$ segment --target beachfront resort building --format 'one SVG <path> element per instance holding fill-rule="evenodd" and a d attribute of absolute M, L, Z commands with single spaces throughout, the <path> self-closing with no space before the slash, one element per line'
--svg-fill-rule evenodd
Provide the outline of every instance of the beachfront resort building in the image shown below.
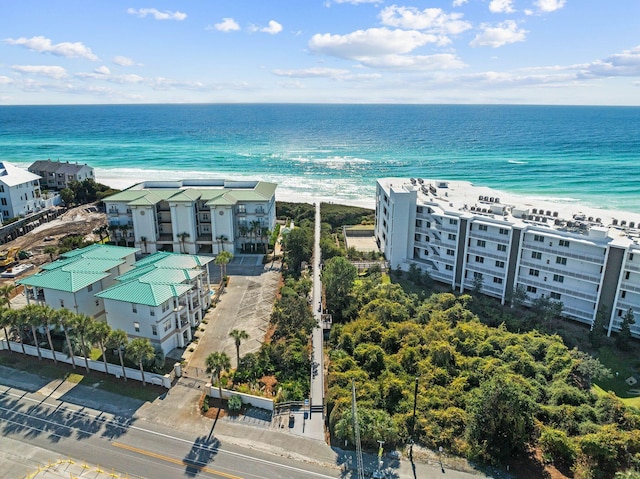
<path fill-rule="evenodd" d="M 139 251 L 134 248 L 95 244 L 84 248 L 75 250 L 62 254 L 57 260 L 42 266 L 41 271 L 31 276 L 16 281 L 16 283 L 25 287 L 27 302 L 43 305 L 47 305 L 54 309 L 60 309 L 64 308 L 74 312 L 88 315 L 100 320 L 105 320 L 105 309 L 103 300 L 94 296 L 95 294 L 115 284 L 115 278 L 132 269 L 135 262 L 135 253 Z"/>
<path fill-rule="evenodd" d="M 65 308 L 77 313 L 89 315 L 95 319 L 105 321 L 114 329 L 123 329 L 130 338 L 147 338 L 166 354 L 176 347 L 184 347 L 192 338 L 191 328 L 197 327 L 211 303 L 210 278 L 207 265 L 214 258 L 201 256 L 159 252 L 148 256 L 137 262 L 134 258 L 139 249 L 97 244 L 63 254 L 59 259 L 42 267 L 42 271 L 16 282 L 25 287 L 28 304 L 45 304 L 55 309 Z"/>
<path fill-rule="evenodd" d="M 426 272 L 434 279 L 461 291 L 479 288 L 481 292 L 505 302 L 516 292 L 526 294 L 525 302 L 531 304 L 538 298 L 544 297 L 562 303 L 562 316 L 591 325 L 599 308 L 605 308 L 609 317 L 608 333 L 619 330 L 623 318 L 628 310 L 640 311 L 640 215 L 514 196 L 466 182 L 416 179 L 386 178 L 377 180 L 375 238 L 392 267 L 407 270 L 413 265 Z M 640 320 L 630 327 L 634 337 L 640 337 Z"/>
<path fill-rule="evenodd" d="M 40 177 L 37 175 L 17 167 L 6 161 L 0 161 L 0 212 L 2 220 L 15 217 L 28 215 L 41 209 Z"/>
<path fill-rule="evenodd" d="M 77 181 L 81 182 L 87 179 L 95 179 L 94 173 L 94 169 L 86 164 L 55 161 L 49 160 L 37 160 L 29 166 L 28 171 L 41 177 L 40 184 L 43 189 L 47 189 L 61 190 L 69 187 L 70 182 Z"/>
<path fill-rule="evenodd" d="M 268 235 L 275 227 L 275 196 L 276 184 L 258 181 L 197 180 L 145 181 L 104 199 L 109 224 L 115 235 L 122 234 L 145 254 L 160 251 L 169 251 L 193 254 L 217 254 L 222 251 L 229 251 L 233 253 L 263 251 L 269 239 Z"/>

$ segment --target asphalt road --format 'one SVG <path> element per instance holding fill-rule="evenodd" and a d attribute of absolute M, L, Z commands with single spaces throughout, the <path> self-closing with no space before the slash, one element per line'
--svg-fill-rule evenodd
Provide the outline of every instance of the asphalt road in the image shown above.
<path fill-rule="evenodd" d="M 54 461 L 61 457 L 69 457 L 99 465 L 105 469 L 148 478 L 167 479 L 179 477 L 221 477 L 230 479 L 241 478 L 336 478 L 341 474 L 336 470 L 326 470 L 318 465 L 301 463 L 231 444 L 224 444 L 212 434 L 193 438 L 183 432 L 153 424 L 144 423 L 144 427 L 136 425 L 134 420 L 58 401 L 36 393 L 31 393 L 13 388 L 1 387 L 0 392 L 0 445 L 7 461 L 12 455 L 21 460 L 9 461 L 16 473 L 20 461 L 25 462 L 25 451 L 34 449 L 50 451 L 51 455 L 48 460 Z M 19 473 L 32 472 L 33 468 Z"/>

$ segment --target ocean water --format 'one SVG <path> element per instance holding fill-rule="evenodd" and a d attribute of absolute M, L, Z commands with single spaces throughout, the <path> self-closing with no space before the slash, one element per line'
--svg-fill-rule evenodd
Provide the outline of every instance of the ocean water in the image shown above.
<path fill-rule="evenodd" d="M 24 106 L 0 106 L 0 158 L 26 167 L 38 158 L 87 163 L 96 168 L 98 180 L 121 187 L 148 179 L 199 177 L 252 178 L 279 183 L 278 198 L 304 200 L 315 199 L 373 206 L 376 178 L 392 176 L 467 180 L 508 192 L 608 208 L 640 212 L 640 107 L 491 106 L 461 105 L 287 105 L 272 104 L 200 105 Z"/>

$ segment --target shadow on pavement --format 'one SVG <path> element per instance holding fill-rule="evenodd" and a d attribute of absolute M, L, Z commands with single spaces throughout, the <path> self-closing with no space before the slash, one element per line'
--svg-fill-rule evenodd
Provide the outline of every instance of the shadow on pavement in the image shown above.
<path fill-rule="evenodd" d="M 182 461 L 186 465 L 185 474 L 188 477 L 195 477 L 211 462 L 218 451 L 221 442 L 215 438 L 209 439 L 209 437 L 199 436 L 201 437 L 196 438 L 189 452 Z"/>

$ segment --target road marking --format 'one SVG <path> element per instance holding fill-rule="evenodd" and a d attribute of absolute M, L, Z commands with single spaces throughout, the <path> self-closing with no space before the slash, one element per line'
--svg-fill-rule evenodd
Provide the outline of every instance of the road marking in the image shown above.
<path fill-rule="evenodd" d="M 200 472 L 201 471 L 221 476 L 230 479 L 244 479 L 239 476 L 228 474 L 191 461 L 177 459 L 161 454 L 131 446 L 117 442 L 112 442 L 112 446 L 127 450 L 146 456 L 162 460 L 174 464 L 197 468 Z"/>

